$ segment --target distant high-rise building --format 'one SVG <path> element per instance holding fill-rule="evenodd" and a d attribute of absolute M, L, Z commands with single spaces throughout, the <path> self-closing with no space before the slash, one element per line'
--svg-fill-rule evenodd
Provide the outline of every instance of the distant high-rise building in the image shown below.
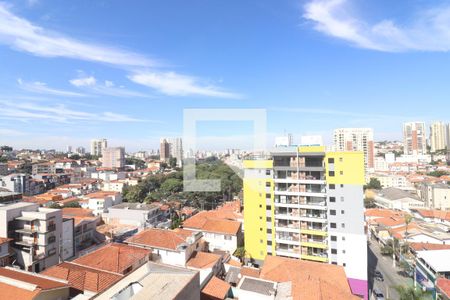
<path fill-rule="evenodd" d="M 404 149 L 404 154 L 409 155 L 423 155 L 427 153 L 426 144 L 426 130 L 424 122 L 410 122 L 408 123 L 404 123 L 403 127 Z"/>
<path fill-rule="evenodd" d="M 66 152 L 68 153 L 72 153 L 72 146 L 68 145 L 66 150 L 68 150 Z"/>
<path fill-rule="evenodd" d="M 170 146 L 167 140 L 168 139 L 162 138 L 160 140 L 160 160 L 164 161 L 168 161 L 170 157 Z"/>
<path fill-rule="evenodd" d="M 374 150 L 373 129 L 369 128 L 340 128 L 334 130 L 334 147 L 335 151 L 360 151 L 364 152 L 364 159 L 366 168 L 374 168 Z"/>
<path fill-rule="evenodd" d="M 91 140 L 91 155 L 100 156 L 101 156 L 104 149 L 107 148 L 107 140 L 105 139 L 93 139 L 95 140 Z"/>
<path fill-rule="evenodd" d="M 449 124 L 445 124 L 444 122 L 434 122 L 430 127 L 430 140 L 431 152 L 435 152 L 440 150 L 449 149 L 450 137 Z"/>
<path fill-rule="evenodd" d="M 176 158 L 176 163 L 178 167 L 181 167 L 183 162 L 183 156 L 182 139 L 178 137 L 174 137 L 176 138 L 170 138 L 168 139 L 169 147 L 169 151 L 170 157 Z"/>
<path fill-rule="evenodd" d="M 83 147 L 77 147 L 75 152 L 80 155 L 84 155 L 85 153 L 85 148 Z"/>
<path fill-rule="evenodd" d="M 107 148 L 103 149 L 102 162 L 102 166 L 108 168 L 116 168 L 120 169 L 124 167 L 125 165 L 125 148 L 123 147 L 114 147 L 110 148 Z"/>

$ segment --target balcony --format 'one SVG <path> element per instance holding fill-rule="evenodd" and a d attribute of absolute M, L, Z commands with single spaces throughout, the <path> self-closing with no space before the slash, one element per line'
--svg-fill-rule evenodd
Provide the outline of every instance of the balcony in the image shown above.
<path fill-rule="evenodd" d="M 20 240 L 16 240 L 15 243 L 15 244 L 27 247 L 32 247 L 36 245 L 37 245 L 38 242 L 37 239 L 24 239 Z"/>
<path fill-rule="evenodd" d="M 301 228 L 301 233 L 303 234 L 307 234 L 321 236 L 327 236 L 327 227 L 320 228 L 318 227 L 308 227 L 304 228 Z"/>
<path fill-rule="evenodd" d="M 322 262 L 328 262 L 328 258 L 326 254 L 312 254 L 308 255 L 302 254 L 301 257 L 301 259 L 309 260 L 313 261 Z"/>
<path fill-rule="evenodd" d="M 24 228 L 21 228 L 14 230 L 18 233 L 29 235 L 33 235 L 38 231 L 36 227 L 25 226 Z"/>
<path fill-rule="evenodd" d="M 305 247 L 308 247 L 322 249 L 327 249 L 328 247 L 328 246 L 324 240 L 322 240 L 308 239 L 308 240 L 304 242 L 302 241 L 301 245 Z"/>
<path fill-rule="evenodd" d="M 298 258 L 300 257 L 300 250 L 299 250 L 292 248 L 286 248 L 276 247 L 276 253 L 278 256 L 282 256 Z"/>

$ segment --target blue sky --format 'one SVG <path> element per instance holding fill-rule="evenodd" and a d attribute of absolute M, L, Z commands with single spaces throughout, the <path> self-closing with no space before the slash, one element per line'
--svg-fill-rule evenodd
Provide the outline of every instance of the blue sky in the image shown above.
<path fill-rule="evenodd" d="M 302 134 L 321 134 L 328 142 L 335 127 L 374 127 L 376 140 L 401 138 L 401 123 L 415 120 L 429 122 L 436 120 L 448 121 L 450 64 L 450 5 L 447 1 L 419 0 L 387 0 L 223 1 L 132 1 L 65 1 L 23 0 L 0 3 L 0 143 L 19 147 L 64 149 L 66 145 L 88 146 L 90 138 L 109 138 L 111 145 L 124 145 L 129 151 L 156 148 L 161 136 L 182 135 L 183 108 L 266 108 L 269 140 L 285 131 L 294 133 L 297 138 Z M 215 149 L 247 147 L 252 126 L 223 123 L 219 125 L 201 126 L 202 148 Z"/>

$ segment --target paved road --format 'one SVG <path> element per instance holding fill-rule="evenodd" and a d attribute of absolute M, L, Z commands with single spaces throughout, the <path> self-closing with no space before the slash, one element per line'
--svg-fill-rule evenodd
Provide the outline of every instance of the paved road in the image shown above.
<path fill-rule="evenodd" d="M 413 285 L 413 278 L 405 277 L 399 274 L 402 270 L 398 267 L 393 268 L 392 261 L 392 257 L 388 257 L 380 255 L 380 248 L 377 241 L 373 240 L 370 244 L 368 248 L 368 255 L 369 289 L 370 294 L 374 288 L 382 291 L 386 299 L 395 300 L 399 298 L 398 294 L 392 286 L 399 285 Z M 383 274 L 384 278 L 384 282 L 377 281 L 373 277 L 375 270 L 379 270 Z"/>

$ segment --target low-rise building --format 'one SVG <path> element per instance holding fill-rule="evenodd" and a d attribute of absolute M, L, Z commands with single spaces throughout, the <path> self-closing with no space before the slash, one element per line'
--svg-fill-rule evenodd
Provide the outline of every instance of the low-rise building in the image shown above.
<path fill-rule="evenodd" d="M 149 262 L 131 274 L 127 276 L 99 295 L 96 299 L 100 300 L 119 299 L 162 299 L 185 300 L 200 300 L 199 273 L 193 270 Z"/>
<path fill-rule="evenodd" d="M 442 278 L 438 278 L 436 284 L 437 296 L 439 300 L 450 300 L 450 279 Z"/>
<path fill-rule="evenodd" d="M 197 251 L 195 251 L 187 262 L 186 267 L 190 269 L 195 270 L 200 272 L 200 287 L 203 288 L 208 281 L 214 276 L 220 276 L 224 273 L 224 268 L 222 262 L 222 256 L 212 253 Z"/>
<path fill-rule="evenodd" d="M 450 187 L 448 184 L 440 183 L 422 183 L 419 188 L 419 192 L 422 200 L 424 201 L 427 208 L 434 209 L 450 210 Z"/>
<path fill-rule="evenodd" d="M 99 242 L 95 239 L 95 233 L 97 225 L 100 221 L 100 217 L 93 214 L 92 210 L 80 208 L 63 208 L 62 210 L 64 218 L 73 219 L 73 237 L 75 252 L 76 253 L 93 245 Z"/>
<path fill-rule="evenodd" d="M 131 237 L 124 242 L 130 245 L 144 248 L 152 251 L 152 260 L 166 264 L 184 267 L 194 251 L 202 251 L 201 238 L 203 234 L 181 229 L 172 230 L 160 229 L 147 229 Z"/>
<path fill-rule="evenodd" d="M 65 300 L 70 299 L 70 286 L 66 281 L 34 273 L 27 272 L 6 267 L 7 268 L 0 268 L 0 299 L 37 300 L 54 300 L 52 299 Z"/>
<path fill-rule="evenodd" d="M 417 284 L 422 288 L 432 292 L 434 295 L 436 291 L 436 283 L 437 279 L 441 277 L 445 278 L 450 279 L 450 250 L 445 250 L 418 251 L 416 257 L 416 266 L 415 270 L 416 274 L 415 279 Z"/>
<path fill-rule="evenodd" d="M 126 202 L 119 204 L 115 205 L 109 208 L 107 213 L 104 213 L 102 217 L 106 223 L 111 224 L 116 223 L 135 226 L 141 228 L 155 227 L 161 220 L 162 215 L 158 205 L 151 204 L 137 203 L 133 203 Z"/>
<path fill-rule="evenodd" d="M 122 197 L 121 193 L 117 192 L 107 192 L 101 191 L 88 194 L 83 197 L 87 200 L 84 202 L 80 202 L 83 208 L 91 209 L 94 215 L 100 215 L 107 212 L 109 208 L 115 205 L 122 203 Z"/>
<path fill-rule="evenodd" d="M 414 208 L 424 208 L 425 204 L 419 197 L 411 193 L 402 190 L 397 188 L 392 187 L 383 189 L 374 196 L 375 204 L 379 207 L 387 209 L 392 209 L 408 211 Z"/>
<path fill-rule="evenodd" d="M 59 262 L 60 248 L 60 239 L 62 235 L 62 212 L 58 209 L 43 208 L 33 203 L 19 202 L 0 207 L 0 236 L 15 239 L 11 245 L 16 257 L 16 264 L 28 271 L 38 272 L 56 264 Z"/>
<path fill-rule="evenodd" d="M 203 211 L 187 219 L 183 223 L 183 228 L 189 230 L 195 231 L 203 233 L 203 238 L 208 244 L 211 251 L 216 249 L 219 250 L 227 251 L 232 254 L 243 242 L 243 237 L 241 229 L 241 222 L 225 219 L 217 218 L 217 216 L 210 216 L 207 211 Z"/>

